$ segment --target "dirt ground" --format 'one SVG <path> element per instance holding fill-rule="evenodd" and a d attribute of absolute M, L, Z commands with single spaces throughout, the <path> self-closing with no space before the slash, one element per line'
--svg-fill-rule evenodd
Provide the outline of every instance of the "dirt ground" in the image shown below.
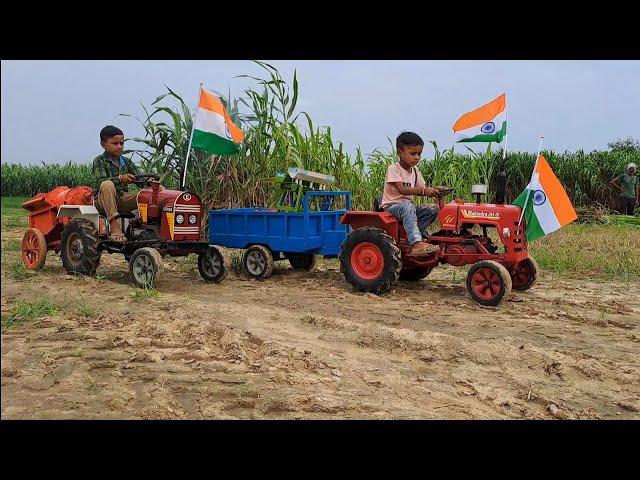
<path fill-rule="evenodd" d="M 148 419 L 484 419 L 523 418 L 640 419 L 640 301 L 637 294 L 640 283 L 613 283 L 543 273 L 538 285 L 526 293 L 515 293 L 499 308 L 477 306 L 465 292 L 463 270 L 450 267 L 438 268 L 423 282 L 402 282 L 384 297 L 353 292 L 340 273 L 337 261 L 321 261 L 313 273 L 294 271 L 281 261 L 270 280 L 256 282 L 231 273 L 222 284 L 204 284 L 194 267 L 167 258 L 157 297 L 137 299 L 127 277 L 127 265 L 122 257 L 103 255 L 98 278 L 67 277 L 57 256 L 50 251 L 45 269 L 25 280 L 12 280 L 3 267 L 1 297 L 3 316 L 20 300 L 48 299 L 66 307 L 50 317 L 27 320 L 2 329 L 1 418 Z M 85 304 L 92 312 L 85 317 L 76 307 Z M 19 239 L 21 229 L 9 233 Z"/>

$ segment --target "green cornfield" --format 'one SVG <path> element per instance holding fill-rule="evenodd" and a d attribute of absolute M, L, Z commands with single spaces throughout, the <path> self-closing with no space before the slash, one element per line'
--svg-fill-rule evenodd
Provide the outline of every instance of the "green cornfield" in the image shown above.
<path fill-rule="evenodd" d="M 295 166 L 332 175 L 336 177 L 336 188 L 352 192 L 353 209 L 370 209 L 375 196 L 381 195 L 386 167 L 396 160 L 393 143 L 389 140 L 389 148 L 364 154 L 359 149 L 352 153 L 345 152 L 343 144 L 334 140 L 331 128 L 316 127 L 308 113 L 296 111 L 299 87 L 295 72 L 290 86 L 272 65 L 256 62 L 268 73 L 264 78 L 250 77 L 260 85 L 258 90 L 249 87 L 240 98 L 220 97 L 234 122 L 242 128 L 246 136 L 237 156 L 212 156 L 199 151 L 191 151 L 186 185 L 189 190 L 198 194 L 208 208 L 273 205 L 277 195 L 271 179 L 278 173 Z M 167 87 L 167 93 L 160 95 L 139 119 L 145 129 L 145 137 L 132 139 L 143 144 L 146 148 L 130 151 L 142 171 L 166 174 L 163 185 L 175 188 L 178 184 L 192 126 L 192 111 L 177 93 Z M 640 165 L 640 147 L 635 145 L 605 151 L 543 152 L 574 204 L 587 207 L 596 205 L 610 209 L 616 209 L 618 193 L 608 184 L 610 180 L 624 171 L 629 161 Z M 443 150 L 431 140 L 435 153 L 434 158 L 425 158 L 418 165 L 427 183 L 455 188 L 457 197 L 471 200 L 471 186 L 476 183 L 489 183 L 488 201 L 492 201 L 502 152 L 492 144 L 480 154 L 460 144 Z M 40 191 L 46 192 L 60 185 L 93 185 L 90 165 L 80 164 L 25 166 L 2 162 L 1 166 L 2 182 L 2 196 L 31 196 Z M 506 165 L 507 177 L 506 201 L 510 202 L 523 190 L 530 178 L 535 158 L 534 153 L 508 152 Z"/>

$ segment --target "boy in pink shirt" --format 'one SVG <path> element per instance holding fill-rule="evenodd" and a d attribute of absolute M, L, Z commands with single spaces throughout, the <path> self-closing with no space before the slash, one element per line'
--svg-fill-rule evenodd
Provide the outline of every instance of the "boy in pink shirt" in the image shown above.
<path fill-rule="evenodd" d="M 396 138 L 396 145 L 399 161 L 390 165 L 387 170 L 381 207 L 403 223 L 408 240 L 412 247 L 411 254 L 426 255 L 439 251 L 439 246 L 422 241 L 423 234 L 426 238 L 426 229 L 436 219 L 438 212 L 438 206 L 434 204 L 415 206 L 413 202 L 413 195 L 417 195 L 435 197 L 439 190 L 447 187 L 428 187 L 416 166 L 420 161 L 424 143 L 420 136 L 412 132 L 403 132 Z"/>

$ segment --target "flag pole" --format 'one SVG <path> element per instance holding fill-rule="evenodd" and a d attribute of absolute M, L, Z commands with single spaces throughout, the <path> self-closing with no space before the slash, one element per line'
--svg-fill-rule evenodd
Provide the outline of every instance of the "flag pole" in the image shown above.
<path fill-rule="evenodd" d="M 540 139 L 538 153 L 536 157 L 536 161 L 534 165 L 534 169 L 533 170 L 531 179 L 533 179 L 533 176 L 535 173 L 540 156 L 541 148 L 542 143 L 544 136 L 540 136 Z M 531 189 L 529 189 L 531 188 L 527 189 L 527 194 L 525 198 L 525 201 L 522 207 L 522 210 L 520 218 L 518 224 L 519 227 L 523 218 L 528 199 L 530 195 Z"/>
<path fill-rule="evenodd" d="M 196 110 L 194 117 L 192 121 L 192 129 L 189 142 L 184 165 L 182 177 L 179 188 L 180 191 L 184 191 L 185 187 L 187 168 L 189 157 L 190 152 L 192 144 L 194 130 L 195 128 L 195 121 L 197 117 L 198 109 L 200 102 L 202 90 L 203 82 L 200 83 L 198 100 Z"/>
<path fill-rule="evenodd" d="M 502 159 L 504 163 L 504 161 L 506 157 L 507 146 L 508 142 L 508 133 L 509 129 L 508 116 L 508 106 L 505 106 L 505 121 L 507 124 L 507 130 L 505 134 L 505 142 L 503 150 L 503 155 Z"/>

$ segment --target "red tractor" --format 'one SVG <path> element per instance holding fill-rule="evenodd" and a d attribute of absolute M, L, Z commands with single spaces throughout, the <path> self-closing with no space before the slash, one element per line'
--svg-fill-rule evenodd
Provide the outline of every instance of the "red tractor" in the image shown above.
<path fill-rule="evenodd" d="M 141 188 L 137 196 L 138 216 L 131 213 L 119 214 L 126 238 L 124 242 L 111 240 L 109 223 L 103 213 L 95 207 L 91 189 L 87 187 L 71 189 L 65 186 L 58 187 L 49 193 L 40 193 L 21 205 L 29 211 L 29 228 L 23 237 L 22 248 L 22 260 L 27 269 L 37 270 L 44 266 L 47 250 L 59 252 L 64 267 L 69 274 L 91 275 L 95 272 L 103 252 L 123 254 L 128 263 L 131 281 L 138 286 L 153 286 L 162 270 L 162 259 L 163 255 L 184 256 L 194 253 L 198 254 L 198 269 L 204 280 L 210 282 L 220 282 L 226 274 L 221 252 L 206 241 L 200 241 L 200 229 L 203 217 L 202 205 L 197 195 L 188 192 L 160 189 L 159 177 L 153 173 L 136 175 L 135 184 Z"/>
<path fill-rule="evenodd" d="M 535 260 L 528 254 L 524 221 L 519 225 L 521 209 L 513 205 L 480 203 L 480 195 L 486 193 L 486 185 L 475 185 L 472 192 L 477 195 L 475 203 L 467 203 L 459 199 L 445 204 L 444 199 L 454 189 L 442 190 L 438 196 L 440 231 L 429 236 L 428 242 L 440 245 L 440 250 L 428 256 L 411 255 L 404 227 L 389 213 L 382 211 L 349 211 L 342 218 L 340 223 L 349 224 L 353 229 L 344 242 L 339 256 L 342 271 L 347 281 L 360 291 L 382 294 L 399 280 L 423 280 L 437 264 L 449 264 L 455 266 L 472 265 L 467 275 L 466 286 L 473 299 L 482 305 L 495 306 L 508 296 L 512 289 L 523 291 L 529 289 L 536 281 L 538 270 Z M 495 244 L 487 233 L 490 228 L 495 229 L 502 245 Z M 482 229 L 482 234 L 472 234 L 471 229 L 477 225 Z M 504 185 L 497 198 L 504 198 Z"/>

